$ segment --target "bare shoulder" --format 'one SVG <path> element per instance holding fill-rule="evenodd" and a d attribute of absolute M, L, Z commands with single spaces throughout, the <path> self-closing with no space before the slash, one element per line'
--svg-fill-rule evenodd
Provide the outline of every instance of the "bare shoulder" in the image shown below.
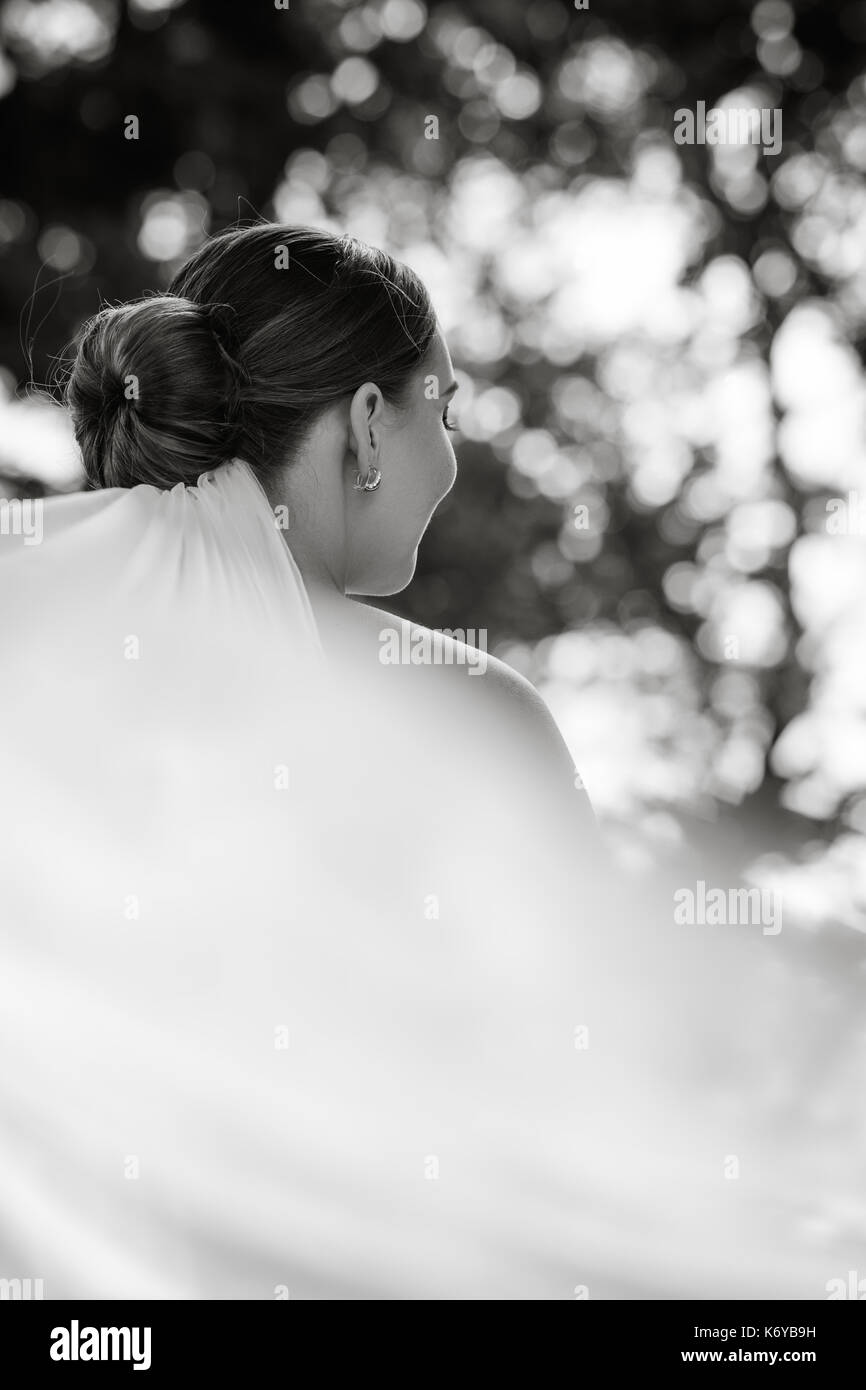
<path fill-rule="evenodd" d="M 564 822 L 578 823 L 586 844 L 596 844 L 597 832 L 591 806 L 559 727 L 541 694 L 527 678 L 486 650 L 486 633 L 431 629 L 368 603 L 352 603 L 363 644 L 377 649 L 373 659 L 380 668 L 403 668 L 413 705 L 417 697 L 430 721 L 425 726 L 429 737 L 435 727 L 450 748 L 457 737 L 485 750 L 494 761 L 511 767 L 524 790 L 534 783 L 553 809 L 558 804 Z"/>
<path fill-rule="evenodd" d="M 515 699 L 530 703 L 532 698 L 539 699 L 531 683 L 504 662 L 488 653 L 486 646 L 486 633 L 480 629 L 433 629 L 365 602 L 353 604 L 361 624 L 372 635 L 378 638 L 381 658 L 387 664 L 440 668 L 460 678 L 470 675 L 487 677 L 489 686 Z"/>
<path fill-rule="evenodd" d="M 431 629 L 365 602 L 353 604 L 359 615 L 359 622 L 379 644 L 379 660 L 384 664 L 395 664 L 441 672 L 441 679 L 455 688 L 463 688 L 475 704 L 488 710 L 496 706 L 504 718 L 519 722 L 526 733 L 532 732 L 547 745 L 548 751 L 561 759 L 569 757 L 564 741 L 545 701 L 530 681 L 506 663 L 486 651 L 486 633 L 482 630 Z"/>

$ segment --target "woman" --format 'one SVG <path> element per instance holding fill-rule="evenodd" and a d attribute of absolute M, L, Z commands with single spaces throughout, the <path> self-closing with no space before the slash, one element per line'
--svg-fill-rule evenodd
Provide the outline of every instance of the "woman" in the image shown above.
<path fill-rule="evenodd" d="M 107 310 L 86 326 L 66 392 L 91 487 L 194 487 L 202 473 L 236 458 L 244 461 L 249 510 L 261 509 L 249 472 L 266 495 L 292 570 L 298 569 L 328 651 L 356 665 L 403 666 L 416 688 L 458 684 L 471 699 L 481 667 L 486 678 L 475 700 L 514 719 L 517 747 L 530 747 L 567 793 L 583 839 L 596 840 L 590 809 L 552 718 L 532 686 L 504 663 L 484 653 L 467 651 L 450 636 L 420 630 L 377 607 L 352 601 L 351 595 L 380 596 L 401 592 L 413 578 L 419 543 L 436 508 L 457 477 L 449 411 L 457 386 L 450 357 L 425 288 L 411 270 L 351 238 L 265 223 L 210 240 L 177 274 L 167 295 Z"/>
<path fill-rule="evenodd" d="M 426 290 L 407 268 L 356 241 L 317 231 L 262 224 L 207 241 L 163 294 L 101 311 L 82 331 L 66 389 L 90 490 L 48 502 L 38 547 L 9 534 L 0 555 L 3 702 L 9 730 L 0 819 L 5 874 L 0 1005 L 3 1104 L 0 1275 L 43 1279 L 47 1297 L 444 1297 L 816 1296 L 814 1262 L 771 1242 L 741 1252 L 762 1213 L 760 1186 L 733 1201 L 720 1185 L 716 1153 L 747 1141 L 743 1116 L 725 1126 L 672 1083 L 683 972 L 648 905 L 625 907 L 604 863 L 589 806 L 547 710 L 530 685 L 500 661 L 353 598 L 399 593 L 411 580 L 425 526 L 456 478 L 449 409 L 457 383 Z M 728 960 L 713 960 L 714 1003 L 739 988 Z M 706 981 L 690 963 L 691 1007 L 706 1003 Z M 758 1132 L 749 1160 L 767 1149 Z"/>

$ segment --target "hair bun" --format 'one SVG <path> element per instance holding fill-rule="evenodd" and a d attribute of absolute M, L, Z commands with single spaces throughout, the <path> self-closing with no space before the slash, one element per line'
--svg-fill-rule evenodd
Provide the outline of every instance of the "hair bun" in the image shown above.
<path fill-rule="evenodd" d="M 199 307 L 205 316 L 216 343 L 217 348 L 228 370 L 230 381 L 229 393 L 226 403 L 226 416 L 230 424 L 239 425 L 246 389 L 250 384 L 248 374 L 241 360 L 237 315 L 231 305 L 218 303 Z"/>
<path fill-rule="evenodd" d="M 244 401 L 250 381 L 242 364 L 235 312 L 227 304 L 202 305 L 167 294 L 104 309 L 82 327 L 65 392 L 91 487 L 130 486 L 145 482 L 165 489 L 180 483 L 192 485 L 203 472 L 234 456 L 242 447 Z"/>

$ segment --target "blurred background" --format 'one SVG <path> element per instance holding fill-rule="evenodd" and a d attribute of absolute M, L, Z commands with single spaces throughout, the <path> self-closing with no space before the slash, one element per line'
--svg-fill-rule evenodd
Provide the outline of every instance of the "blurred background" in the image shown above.
<path fill-rule="evenodd" d="M 102 305 L 160 288 L 210 232 L 260 217 L 346 230 L 407 260 L 429 284 L 458 371 L 459 479 L 425 539 L 415 582 L 390 606 L 432 627 L 487 629 L 489 647 L 532 679 L 549 702 L 617 852 L 638 864 L 709 847 L 737 872 L 784 893 L 785 915 L 845 971 L 863 958 L 866 899 L 866 506 L 863 354 L 866 317 L 866 4 L 776 0 L 590 0 L 478 0 L 433 5 L 416 0 L 4 0 L 0 5 L 0 489 L 10 498 L 76 488 L 81 479 L 67 419 L 44 388 L 78 324 Z M 767 108 L 782 112 L 781 152 L 767 156 L 758 145 L 677 145 L 675 111 L 708 107 Z"/>

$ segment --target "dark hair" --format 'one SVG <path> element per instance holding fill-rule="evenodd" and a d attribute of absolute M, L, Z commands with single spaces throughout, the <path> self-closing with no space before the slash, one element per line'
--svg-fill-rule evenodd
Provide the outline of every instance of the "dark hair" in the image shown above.
<path fill-rule="evenodd" d="M 403 406 L 411 377 L 426 357 L 436 331 L 436 317 L 425 287 L 411 269 L 356 239 L 307 228 L 264 223 L 223 233 L 208 240 L 177 273 L 167 293 L 104 309 L 82 327 L 65 390 L 90 487 L 194 484 L 201 473 L 237 455 L 247 461 L 264 483 L 273 469 L 295 456 L 315 418 L 369 380 L 376 383 L 390 404 Z"/>

